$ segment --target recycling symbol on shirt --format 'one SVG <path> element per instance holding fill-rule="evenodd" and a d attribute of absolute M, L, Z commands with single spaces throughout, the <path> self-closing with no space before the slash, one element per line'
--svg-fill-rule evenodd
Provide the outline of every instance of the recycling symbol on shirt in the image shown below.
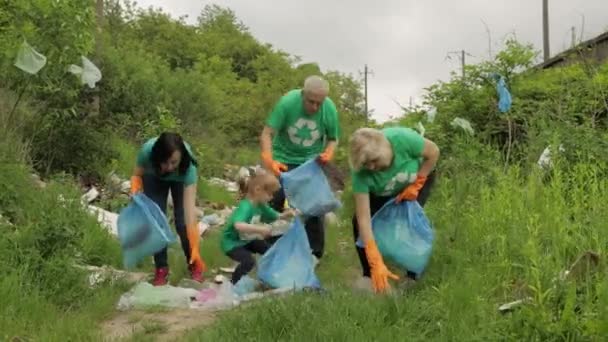
<path fill-rule="evenodd" d="M 306 147 L 312 146 L 321 136 L 320 132 L 317 128 L 317 124 L 315 121 L 303 118 L 299 118 L 297 122 L 293 126 L 289 127 L 287 131 L 290 139 L 292 143 Z"/>
<path fill-rule="evenodd" d="M 415 174 L 411 174 L 404 172 L 399 172 L 387 183 L 384 189 L 383 195 L 388 195 L 392 194 L 397 186 L 401 184 L 412 183 L 415 179 Z"/>

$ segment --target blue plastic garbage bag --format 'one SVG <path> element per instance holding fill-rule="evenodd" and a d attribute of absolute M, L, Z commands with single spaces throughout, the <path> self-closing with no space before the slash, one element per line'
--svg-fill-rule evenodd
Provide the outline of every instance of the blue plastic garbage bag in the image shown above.
<path fill-rule="evenodd" d="M 257 277 L 267 285 L 274 288 L 293 288 L 297 289 L 310 288 L 320 288 L 320 283 L 314 271 L 313 259 L 306 232 L 300 218 L 295 218 L 287 232 L 259 259 Z"/>
<path fill-rule="evenodd" d="M 281 182 L 287 199 L 291 206 L 299 210 L 305 216 L 312 217 L 321 216 L 342 206 L 338 199 L 334 196 L 326 176 L 322 169 L 315 159 L 311 159 L 296 168 L 281 174 Z"/>
<path fill-rule="evenodd" d="M 124 267 L 129 268 L 134 267 L 139 261 L 148 256 L 155 254 L 164 248 L 169 244 L 177 240 L 170 227 L 167 218 L 156 203 L 142 193 L 134 195 L 130 204 L 120 212 L 117 222 L 118 235 L 122 249 Z"/>
<path fill-rule="evenodd" d="M 431 225 L 422 208 L 417 201 L 405 201 L 398 204 L 392 199 L 376 212 L 371 221 L 374 238 L 380 252 L 385 259 L 393 262 L 407 270 L 413 272 L 418 276 L 422 274 L 427 265 L 431 255 L 434 235 Z M 362 239 L 358 239 L 357 246 L 363 247 Z"/>
<path fill-rule="evenodd" d="M 497 94 L 499 98 L 498 104 L 498 108 L 500 112 L 505 113 L 510 110 L 512 103 L 512 98 L 510 93 L 507 87 L 505 77 L 493 72 L 492 76 L 497 82 L 496 86 Z"/>

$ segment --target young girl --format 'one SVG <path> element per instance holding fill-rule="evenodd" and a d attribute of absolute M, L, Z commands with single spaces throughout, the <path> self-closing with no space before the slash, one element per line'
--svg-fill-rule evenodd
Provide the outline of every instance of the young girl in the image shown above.
<path fill-rule="evenodd" d="M 239 263 L 234 272 L 231 281 L 234 285 L 254 268 L 255 264 L 253 253 L 264 254 L 270 246 L 264 239 L 270 237 L 272 232 L 270 227 L 259 224 L 262 223 L 270 223 L 276 220 L 294 216 L 295 212 L 291 210 L 285 210 L 281 215 L 267 204 L 280 187 L 278 179 L 271 173 L 261 171 L 248 179 L 244 185 L 244 198 L 240 200 L 239 204 L 230 217 L 223 232 L 221 243 L 221 249 L 228 256 Z M 252 234 L 260 236 L 251 240 L 244 240 L 243 235 Z"/>

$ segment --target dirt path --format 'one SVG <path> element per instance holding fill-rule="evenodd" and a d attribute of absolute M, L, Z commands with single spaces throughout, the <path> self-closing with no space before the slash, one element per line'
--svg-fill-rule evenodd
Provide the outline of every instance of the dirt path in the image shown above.
<path fill-rule="evenodd" d="M 191 329 L 197 328 L 211 324 L 215 318 L 215 313 L 202 310 L 180 309 L 172 309 L 173 310 L 137 311 L 121 312 L 111 319 L 102 323 L 102 332 L 104 337 L 104 341 L 127 341 L 137 336 L 142 337 L 151 338 L 156 341 L 175 341 Z"/>

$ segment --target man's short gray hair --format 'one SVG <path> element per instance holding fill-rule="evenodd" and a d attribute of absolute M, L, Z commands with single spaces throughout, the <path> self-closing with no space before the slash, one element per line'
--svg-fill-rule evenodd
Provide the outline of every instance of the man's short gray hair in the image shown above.
<path fill-rule="evenodd" d="M 303 90 L 306 92 L 313 92 L 322 91 L 327 94 L 328 92 L 329 94 L 329 84 L 326 80 L 321 77 L 316 75 L 312 75 L 312 76 L 307 77 L 304 82 L 304 86 Z"/>

